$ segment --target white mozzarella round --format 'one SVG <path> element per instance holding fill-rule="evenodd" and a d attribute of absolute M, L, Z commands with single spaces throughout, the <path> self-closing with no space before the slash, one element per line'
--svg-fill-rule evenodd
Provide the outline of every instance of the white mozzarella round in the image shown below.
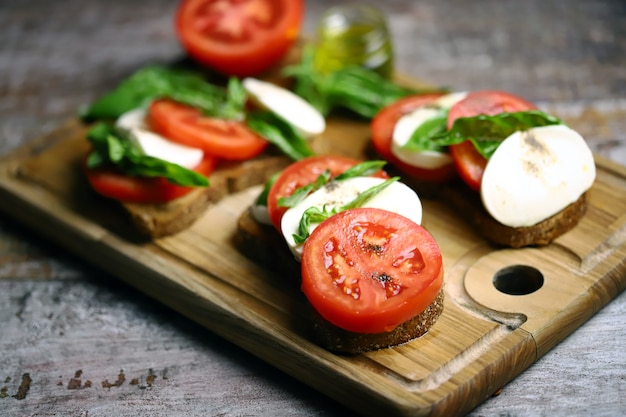
<path fill-rule="evenodd" d="M 256 103 L 268 110 L 273 112 L 291 124 L 302 134 L 306 137 L 314 136 L 323 133 L 326 127 L 326 123 L 322 114 L 304 99 L 287 89 L 271 83 L 248 77 L 242 80 L 242 85 L 246 91 Z"/>
<path fill-rule="evenodd" d="M 161 159 L 171 163 L 179 165 L 185 168 L 192 169 L 199 165 L 204 156 L 204 152 L 200 149 L 187 146 L 171 141 L 160 135 L 150 131 L 138 128 L 130 129 L 130 135 L 133 139 L 146 155 Z"/>
<path fill-rule="evenodd" d="M 481 197 L 486 210 L 500 223 L 512 227 L 532 226 L 554 215 L 576 200 L 591 187 L 595 179 L 596 171 L 592 152 L 580 134 L 570 128 L 563 125 L 544 126 L 514 133 L 503 141 L 489 160 L 485 169 L 481 184 Z"/>
<path fill-rule="evenodd" d="M 146 121 L 146 110 L 142 108 L 138 108 L 125 113 L 117 119 L 116 126 L 127 131 L 130 138 L 142 151 L 146 155 L 164 160 L 171 163 L 176 164 L 189 169 L 195 168 L 203 159 L 204 153 L 201 149 L 179 144 L 149 130 Z"/>
<path fill-rule="evenodd" d="M 268 206 L 254 203 L 250 207 L 250 213 L 253 218 L 259 223 L 268 225 L 272 225 L 271 219 L 269 215 Z"/>
<path fill-rule="evenodd" d="M 315 206 L 321 209 L 325 204 L 328 211 L 334 207 L 340 207 L 352 201 L 361 193 L 385 181 L 384 179 L 372 177 L 353 177 L 345 180 L 334 182 L 310 194 L 300 203 L 286 211 L 282 219 L 281 226 L 282 233 L 290 249 L 298 261 L 301 259 L 303 245 L 297 245 L 293 238 L 293 234 L 297 234 L 300 221 L 305 211 L 310 207 Z M 397 181 L 392 183 L 362 206 L 384 209 L 403 215 L 418 224 L 422 222 L 422 206 L 419 197 L 413 190 L 403 183 Z M 309 233 L 314 230 L 317 224 L 312 224 Z"/>
<path fill-rule="evenodd" d="M 128 131 L 135 128 L 139 128 L 149 130 L 147 122 L 146 123 L 147 111 L 145 108 L 136 108 L 125 113 L 120 116 L 116 121 L 115 125 L 119 128 Z"/>
<path fill-rule="evenodd" d="M 468 94 L 464 92 L 453 93 L 442 96 L 428 105 L 418 108 L 413 111 L 402 116 L 396 123 L 392 135 L 391 151 L 400 160 L 410 165 L 426 169 L 435 169 L 452 163 L 451 157 L 446 152 L 430 151 L 422 151 L 418 152 L 406 149 L 404 147 L 410 139 L 414 132 L 423 124 L 429 120 L 445 116 L 452 105 L 461 100 Z"/>

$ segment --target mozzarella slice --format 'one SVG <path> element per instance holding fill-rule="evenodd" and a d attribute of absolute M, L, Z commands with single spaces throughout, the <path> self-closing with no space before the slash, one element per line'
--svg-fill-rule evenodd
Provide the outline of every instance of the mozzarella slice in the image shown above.
<path fill-rule="evenodd" d="M 286 211 L 281 222 L 281 231 L 290 249 L 298 261 L 301 259 L 303 245 L 297 245 L 293 238 L 293 234 L 297 234 L 300 221 L 305 211 L 310 207 L 315 206 L 321 209 L 325 204 L 327 210 L 345 205 L 356 198 L 361 193 L 385 181 L 384 179 L 371 177 L 355 177 L 349 179 L 333 182 L 309 195 L 300 203 Z M 369 200 L 363 207 L 371 207 L 383 209 L 403 215 L 420 225 L 422 218 L 422 207 L 420 199 L 414 191 L 403 183 L 396 181 Z M 309 231 L 313 231 L 318 224 L 312 224 Z"/>
<path fill-rule="evenodd" d="M 162 136 L 150 131 L 139 128 L 130 129 L 130 135 L 133 139 L 146 155 L 167 161 L 171 163 L 176 164 L 189 169 L 195 168 L 202 161 L 204 154 L 201 149 L 185 146 L 169 140 Z"/>
<path fill-rule="evenodd" d="M 414 132 L 427 121 L 435 118 L 446 117 L 449 109 L 452 105 L 461 100 L 468 94 L 464 92 L 459 93 L 453 93 L 442 96 L 430 104 L 419 108 L 403 116 L 397 121 L 393 131 L 391 149 L 392 153 L 400 160 L 410 165 L 426 169 L 434 169 L 453 163 L 451 158 L 446 152 L 430 151 L 425 151 L 417 152 L 403 148 L 409 141 Z"/>
<path fill-rule="evenodd" d="M 253 218 L 259 223 L 268 225 L 272 225 L 271 219 L 269 215 L 268 206 L 254 203 L 250 207 L 250 213 Z"/>
<path fill-rule="evenodd" d="M 577 132 L 563 125 L 555 125 L 535 128 L 514 133 L 503 141 L 489 160 L 483 174 L 480 193 L 483 203 L 488 212 L 499 222 L 510 227 L 521 227 L 534 225 L 557 213 L 576 200 L 593 184 L 596 174 L 595 164 L 592 153 L 585 141 Z"/>
<path fill-rule="evenodd" d="M 149 130 L 149 127 L 146 121 L 147 115 L 147 110 L 144 108 L 136 108 L 125 113 L 120 116 L 116 121 L 115 125 L 119 128 L 124 130 L 129 131 L 134 128 L 139 128 Z"/>
<path fill-rule="evenodd" d="M 314 136 L 323 133 L 326 127 L 325 119 L 321 113 L 305 100 L 291 91 L 271 83 L 259 80 L 255 78 L 246 78 L 241 82 L 244 88 L 254 101 L 264 108 L 277 114 L 296 128 L 300 133 L 306 137 Z"/>
<path fill-rule="evenodd" d="M 195 168 L 203 159 L 204 153 L 201 149 L 187 146 L 174 142 L 160 135 L 148 130 L 148 125 L 146 122 L 146 110 L 142 108 L 138 108 L 125 113 L 118 118 L 116 122 L 117 127 L 128 132 L 129 136 L 142 151 L 146 155 L 164 160 L 171 163 L 176 164 L 189 169 Z"/>

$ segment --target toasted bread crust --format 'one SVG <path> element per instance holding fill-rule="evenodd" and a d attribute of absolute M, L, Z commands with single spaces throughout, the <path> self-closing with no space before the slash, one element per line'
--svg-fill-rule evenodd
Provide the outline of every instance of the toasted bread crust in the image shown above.
<path fill-rule="evenodd" d="M 315 341 L 321 346 L 331 351 L 346 354 L 356 354 L 401 345 L 426 334 L 443 312 L 444 304 L 444 292 L 443 287 L 433 302 L 421 313 L 415 317 L 401 324 L 389 332 L 373 334 L 354 333 L 333 325 L 323 318 L 311 307 L 313 324 L 312 328 Z"/>
<path fill-rule="evenodd" d="M 184 196 L 170 202 L 161 204 L 122 203 L 122 207 L 127 211 L 137 231 L 143 236 L 154 239 L 175 234 L 191 226 L 205 211 L 209 206 L 219 201 L 227 195 L 265 182 L 276 172 L 280 170 L 290 163 L 289 159 L 282 155 L 264 155 L 264 156 L 241 162 L 224 163 L 216 169 L 209 178 L 210 183 L 208 187 L 197 188 Z"/>
<path fill-rule="evenodd" d="M 353 354 L 400 345 L 425 334 L 440 316 L 443 310 L 443 288 L 436 298 L 425 311 L 414 318 L 400 325 L 390 332 L 375 334 L 363 334 L 351 332 L 335 326 L 324 319 L 310 306 L 311 326 L 312 338 L 319 345 L 331 351 L 346 354 Z M 248 209 L 241 214 L 238 223 L 237 232 L 234 238 L 235 245 L 248 258 L 273 271 L 286 276 L 291 280 L 299 285 L 300 279 L 300 263 L 295 260 L 283 238 L 273 226 L 261 224 L 252 217 Z"/>
<path fill-rule="evenodd" d="M 500 245 L 513 248 L 518 248 L 528 246 L 543 246 L 550 243 L 560 236 L 574 228 L 586 213 L 588 205 L 587 200 L 587 193 L 583 193 L 577 200 L 556 214 L 533 226 L 516 228 L 503 225 L 493 218 L 485 209 L 480 199 L 479 193 L 473 191 L 462 184 L 454 183 L 441 189 L 440 197 L 446 202 L 473 226 L 477 232 L 491 242 Z"/>
<path fill-rule="evenodd" d="M 248 209 L 243 211 L 238 220 L 237 231 L 233 238 L 233 241 L 238 250 L 248 258 L 269 269 L 295 280 L 299 280 L 300 274 L 300 266 L 289 249 L 284 239 L 272 225 L 262 224 L 255 220 Z"/>

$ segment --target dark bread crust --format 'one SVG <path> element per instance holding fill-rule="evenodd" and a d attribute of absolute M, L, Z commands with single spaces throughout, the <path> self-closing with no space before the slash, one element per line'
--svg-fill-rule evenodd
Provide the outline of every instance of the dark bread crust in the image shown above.
<path fill-rule="evenodd" d="M 346 354 L 355 354 L 400 345 L 425 334 L 443 312 L 443 288 L 436 298 L 425 311 L 414 318 L 400 325 L 390 332 L 375 334 L 364 334 L 351 332 L 335 326 L 324 319 L 310 306 L 311 325 L 312 337 L 316 343 L 330 351 Z M 234 237 L 234 242 L 238 250 L 250 259 L 271 270 L 285 276 L 299 286 L 300 278 L 300 263 L 296 261 L 283 238 L 272 226 L 259 223 L 251 215 L 249 210 L 245 210 L 238 219 L 237 232 Z"/>
<path fill-rule="evenodd" d="M 588 205 L 587 200 L 587 192 L 582 194 L 579 199 L 551 217 L 533 226 L 516 228 L 503 225 L 496 220 L 486 211 L 478 193 L 470 189 L 463 184 L 456 182 L 447 186 L 442 187 L 440 194 L 441 199 L 447 203 L 472 225 L 476 231 L 492 243 L 513 248 L 518 248 L 528 246 L 543 246 L 550 243 L 560 236 L 574 228 L 586 213 Z"/>
<path fill-rule="evenodd" d="M 426 334 L 443 312 L 444 304 L 444 292 L 443 287 L 435 299 L 422 313 L 398 326 L 393 330 L 389 332 L 373 334 L 354 333 L 333 325 L 323 318 L 312 308 L 313 334 L 316 343 L 330 351 L 345 354 L 356 354 L 401 345 Z"/>
<path fill-rule="evenodd" d="M 265 183 L 274 173 L 282 169 L 291 162 L 284 155 L 262 155 L 264 156 L 241 162 L 222 163 L 209 177 L 210 186 L 196 189 L 182 197 L 164 204 L 153 204 L 121 203 L 122 207 L 127 211 L 137 231 L 143 236 L 153 239 L 175 234 L 191 226 L 205 211 L 211 205 L 216 203 L 229 194 L 243 190 L 252 186 Z"/>
<path fill-rule="evenodd" d="M 237 249 L 248 258 L 262 266 L 287 277 L 295 282 L 299 282 L 300 272 L 300 264 L 294 257 L 283 238 L 272 225 L 264 224 L 260 223 L 254 219 L 249 210 L 244 210 L 238 220 L 237 231 L 233 238 L 233 241 Z"/>

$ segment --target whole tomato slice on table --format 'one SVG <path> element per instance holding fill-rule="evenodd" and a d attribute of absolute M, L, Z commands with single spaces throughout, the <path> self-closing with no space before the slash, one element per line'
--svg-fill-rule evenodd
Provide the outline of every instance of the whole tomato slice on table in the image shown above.
<path fill-rule="evenodd" d="M 518 96 L 506 92 L 493 90 L 471 92 L 462 100 L 452 106 L 448 114 L 447 126 L 449 130 L 453 125 L 455 120 L 462 117 L 474 117 L 482 114 L 491 116 L 505 112 L 515 112 L 536 109 L 535 105 Z M 461 178 L 472 190 L 479 191 L 483 173 L 488 160 L 478 152 L 471 141 L 467 140 L 461 143 L 449 146 L 449 150 Z"/>
<path fill-rule="evenodd" d="M 421 107 L 428 105 L 443 95 L 434 93 L 408 96 L 397 101 L 383 108 L 371 121 L 370 126 L 373 147 L 379 155 L 401 171 L 411 177 L 420 180 L 439 182 L 448 180 L 456 176 L 456 170 L 453 164 L 446 165 L 435 169 L 426 169 L 408 164 L 396 157 L 391 150 L 394 129 L 396 124 L 401 117 Z"/>
<path fill-rule="evenodd" d="M 302 289 L 311 304 L 321 316 L 334 325 L 349 331 L 368 334 L 387 332 L 420 314 L 434 301 L 442 287 L 443 279 L 443 268 L 442 257 L 439 247 L 433 238 L 423 227 L 396 213 L 374 208 L 358 208 L 341 212 L 322 222 L 311 234 L 305 243 L 302 260 Z"/>
<path fill-rule="evenodd" d="M 153 204 L 164 203 L 171 201 L 184 195 L 192 191 L 195 187 L 187 187 L 174 184 L 161 177 L 148 177 L 130 176 L 123 173 L 113 167 L 102 167 L 93 169 L 85 168 L 87 178 L 93 189 L 99 194 L 119 201 L 127 202 Z M 216 166 L 216 158 L 205 155 L 204 159 L 193 170 L 205 176 L 209 176 Z"/>
<path fill-rule="evenodd" d="M 178 7 L 175 19 L 175 28 L 181 43 L 191 57 L 197 61 L 224 74 L 242 77 L 258 74 L 276 64 L 288 51 L 298 37 L 304 12 L 304 0 L 183 0 Z"/>
<path fill-rule="evenodd" d="M 204 116 L 200 110 L 168 99 L 153 100 L 150 105 L 148 115 L 150 125 L 153 130 L 171 140 L 188 146 L 202 149 L 207 153 L 220 158 L 230 160 L 243 160 L 251 158 L 263 152 L 269 143 L 241 122 Z"/>
<path fill-rule="evenodd" d="M 281 231 L 281 219 L 288 208 L 279 205 L 279 199 L 292 195 L 298 188 L 303 187 L 314 182 L 323 173 L 328 169 L 332 178 L 344 172 L 353 166 L 358 164 L 362 161 L 337 155 L 324 155 L 310 157 L 297 161 L 285 168 L 277 178 L 271 187 L 268 194 L 267 203 L 269 215 L 273 225 L 279 231 Z M 384 178 L 388 178 L 388 176 L 383 170 L 375 175 Z"/>

